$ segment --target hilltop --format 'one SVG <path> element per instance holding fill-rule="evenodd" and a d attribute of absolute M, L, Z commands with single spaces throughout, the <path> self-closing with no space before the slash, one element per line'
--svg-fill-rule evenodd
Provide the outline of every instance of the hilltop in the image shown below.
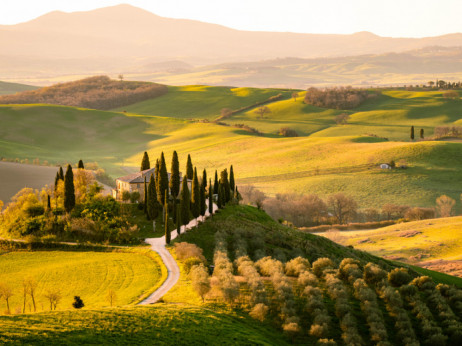
<path fill-rule="evenodd" d="M 33 86 L 29 85 L 14 83 L 12 83 L 0 81 L 0 95 L 3 95 L 14 94 L 18 92 L 21 92 L 29 90 L 34 90 L 38 88 L 38 87 Z"/>

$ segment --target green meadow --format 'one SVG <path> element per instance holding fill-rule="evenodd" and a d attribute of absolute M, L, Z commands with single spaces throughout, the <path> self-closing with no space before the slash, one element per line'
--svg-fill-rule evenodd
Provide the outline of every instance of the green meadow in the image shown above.
<path fill-rule="evenodd" d="M 23 84 L 6 82 L 0 81 L 0 95 L 4 95 L 13 94 L 19 92 L 38 89 L 37 88 L 39 87 Z"/>
<path fill-rule="evenodd" d="M 154 159 L 164 150 L 168 162 L 173 150 L 178 150 L 182 169 L 190 153 L 198 170 L 228 167 L 231 162 L 234 166 L 238 184 L 252 184 L 270 195 L 283 192 L 314 193 L 324 196 L 338 191 L 354 196 L 362 207 L 370 206 L 379 208 L 386 203 L 433 206 L 437 197 L 446 194 L 458 200 L 462 187 L 462 183 L 458 177 L 462 164 L 462 143 L 455 141 L 422 141 L 418 138 L 420 129 L 424 129 L 426 137 L 431 136 L 436 125 L 460 125 L 459 114 L 462 103 L 460 99 L 451 100 L 444 98 L 441 91 L 419 91 L 387 90 L 355 109 L 346 111 L 320 108 L 303 103 L 304 92 L 300 92 L 296 102 L 290 96 L 290 92 L 273 89 L 188 86 L 184 87 L 170 87 L 167 95 L 108 112 L 69 107 L 42 105 L 0 105 L 0 116 L 6 127 L 0 130 L 0 149 L 6 158 L 37 158 L 54 163 L 75 162 L 80 159 L 97 162 L 114 178 L 137 170 L 144 150 Z M 216 120 L 222 108 L 236 109 L 251 106 L 281 92 L 284 99 L 267 104 L 271 112 L 260 119 L 253 108 L 234 115 L 223 122 L 230 124 L 247 124 L 264 134 L 260 136 L 240 128 L 198 121 L 197 119 Z M 379 170 L 378 165 L 393 160 L 409 169 Z M 288 127 L 296 130 L 300 136 L 289 138 L 278 135 L 280 127 Z M 343 112 L 351 114 L 347 125 L 336 125 L 334 116 Z M 416 141 L 409 141 L 410 126 L 416 127 Z"/>
<path fill-rule="evenodd" d="M 0 282 L 6 284 L 12 289 L 14 294 L 10 299 L 10 307 L 12 312 L 21 311 L 23 306 L 22 287 L 23 279 L 33 279 L 37 284 L 36 295 L 37 311 L 49 310 L 49 303 L 45 296 L 49 290 L 59 289 L 62 298 L 57 307 L 58 310 L 71 309 L 74 296 L 80 296 L 86 307 L 91 308 L 109 306 L 106 296 L 110 289 L 116 293 L 117 298 L 116 305 L 121 306 L 138 302 L 141 297 L 150 293 L 161 284 L 166 274 L 159 256 L 148 250 L 129 250 L 125 251 L 102 252 L 82 251 L 17 251 L 0 253 Z M 25 311 L 30 311 L 32 303 L 29 296 Z M 7 308 L 3 298 L 0 307 L 2 313 Z"/>

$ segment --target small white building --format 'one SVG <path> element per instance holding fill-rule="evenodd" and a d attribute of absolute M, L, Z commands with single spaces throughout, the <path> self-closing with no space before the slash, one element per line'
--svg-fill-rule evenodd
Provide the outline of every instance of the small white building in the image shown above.
<path fill-rule="evenodd" d="M 389 164 L 383 163 L 381 165 L 380 163 L 380 168 L 383 169 L 391 169 L 391 166 Z"/>

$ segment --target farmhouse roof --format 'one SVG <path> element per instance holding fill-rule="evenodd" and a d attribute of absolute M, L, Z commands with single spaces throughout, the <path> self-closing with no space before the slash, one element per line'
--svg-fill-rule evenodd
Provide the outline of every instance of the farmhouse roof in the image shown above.
<path fill-rule="evenodd" d="M 130 183 L 139 183 L 144 182 L 144 177 L 150 177 L 151 174 L 155 174 L 155 168 L 150 168 L 152 169 L 149 169 L 138 172 L 121 177 L 117 178 L 117 180 Z"/>

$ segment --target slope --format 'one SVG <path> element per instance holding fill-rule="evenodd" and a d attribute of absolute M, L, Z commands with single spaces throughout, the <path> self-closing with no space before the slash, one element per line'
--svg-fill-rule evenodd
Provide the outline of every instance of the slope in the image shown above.
<path fill-rule="evenodd" d="M 38 87 L 33 86 L 29 85 L 14 83 L 12 83 L 0 81 L 0 95 L 3 95 L 14 94 L 14 93 L 37 89 Z"/>

